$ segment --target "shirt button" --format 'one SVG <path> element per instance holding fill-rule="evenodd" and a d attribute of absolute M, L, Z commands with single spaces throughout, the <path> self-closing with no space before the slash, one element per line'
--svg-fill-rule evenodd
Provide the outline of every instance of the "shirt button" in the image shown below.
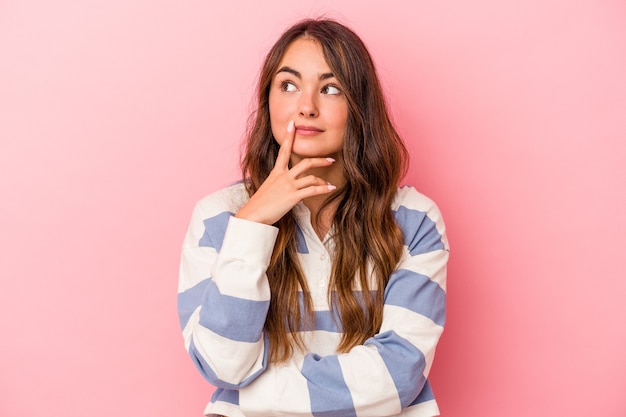
<path fill-rule="evenodd" d="M 320 257 L 320 260 L 324 261 L 325 259 L 326 261 L 326 255 L 322 254 Z"/>
<path fill-rule="evenodd" d="M 326 285 L 325 280 L 321 280 L 319 284 L 320 287 L 324 287 Z"/>

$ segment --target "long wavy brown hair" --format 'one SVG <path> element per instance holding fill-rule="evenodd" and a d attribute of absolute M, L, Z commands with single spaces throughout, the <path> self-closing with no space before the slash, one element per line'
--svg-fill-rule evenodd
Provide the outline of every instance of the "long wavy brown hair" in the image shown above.
<path fill-rule="evenodd" d="M 402 254 L 402 233 L 393 216 L 391 207 L 399 182 L 405 173 L 408 161 L 407 150 L 391 122 L 375 67 L 367 48 L 354 32 L 338 22 L 327 19 L 307 19 L 296 24 L 283 33 L 266 56 L 260 75 L 258 87 L 258 107 L 251 116 L 241 166 L 249 195 L 255 193 L 273 169 L 279 148 L 270 128 L 269 95 L 271 83 L 286 49 L 294 40 L 303 37 L 314 39 L 321 45 L 327 63 L 340 84 L 348 105 L 348 118 L 342 153 L 345 184 L 328 197 L 323 207 L 333 203 L 336 207 L 332 228 L 335 247 L 328 297 L 335 320 L 343 333 L 337 350 L 344 352 L 375 334 L 381 327 L 384 289 Z M 304 347 L 300 331 L 313 329 L 315 324 L 311 296 L 297 256 L 296 223 L 293 212 L 289 212 L 274 225 L 280 229 L 267 272 L 271 291 L 271 299 L 265 327 L 270 343 L 270 361 L 279 362 L 287 360 L 297 348 Z"/>

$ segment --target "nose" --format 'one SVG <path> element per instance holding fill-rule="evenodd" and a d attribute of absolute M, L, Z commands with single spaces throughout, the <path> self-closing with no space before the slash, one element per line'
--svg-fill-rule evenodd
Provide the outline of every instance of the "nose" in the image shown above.
<path fill-rule="evenodd" d="M 317 117 L 319 113 L 317 104 L 316 99 L 315 93 L 308 91 L 302 91 L 299 99 L 298 106 L 299 116 L 307 118 Z"/>

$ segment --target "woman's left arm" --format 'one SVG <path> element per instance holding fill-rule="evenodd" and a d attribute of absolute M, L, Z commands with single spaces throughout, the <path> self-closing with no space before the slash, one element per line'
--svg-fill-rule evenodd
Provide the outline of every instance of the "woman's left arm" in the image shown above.
<path fill-rule="evenodd" d="M 342 416 L 391 416 L 399 413 L 407 407 L 434 401 L 427 379 L 433 360 L 436 346 L 443 331 L 446 312 L 446 269 L 449 253 L 444 224 L 439 211 L 433 202 L 410 188 L 402 204 L 395 212 L 396 218 L 404 233 L 405 254 L 385 289 L 385 302 L 382 326 L 378 334 L 344 354 L 323 356 L 312 354 L 306 355 L 301 362 L 277 369 L 275 393 L 277 410 L 292 415 L 304 414 Z M 310 410 L 303 410 L 298 404 L 308 403 Z"/>

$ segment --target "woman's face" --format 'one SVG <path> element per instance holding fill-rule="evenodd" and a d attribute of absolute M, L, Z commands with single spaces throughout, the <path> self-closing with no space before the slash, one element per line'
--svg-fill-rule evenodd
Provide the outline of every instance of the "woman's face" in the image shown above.
<path fill-rule="evenodd" d="M 341 87 L 327 64 L 321 47 L 317 41 L 309 38 L 299 38 L 291 43 L 286 50 L 271 83 L 269 97 L 269 104 L 271 127 L 274 136 L 280 145 L 286 134 L 287 125 L 292 119 L 295 123 L 295 139 L 293 144 L 291 162 L 296 163 L 303 158 L 312 157 L 332 157 L 338 159 L 342 150 L 348 115 L 348 106 Z"/>

